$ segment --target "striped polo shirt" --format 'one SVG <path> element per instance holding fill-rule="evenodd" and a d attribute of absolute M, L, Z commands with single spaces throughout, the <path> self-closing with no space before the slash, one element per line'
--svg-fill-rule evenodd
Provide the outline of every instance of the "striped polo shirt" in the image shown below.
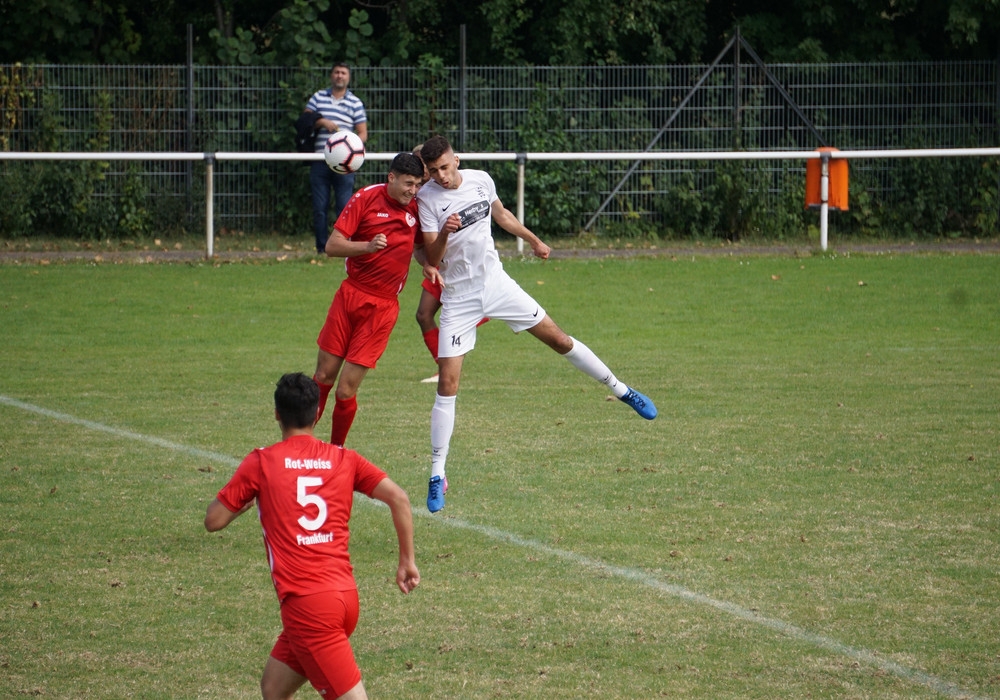
<path fill-rule="evenodd" d="M 328 88 L 317 92 L 312 96 L 306 106 L 308 110 L 318 113 L 324 118 L 329 119 L 336 123 L 340 128 L 355 131 L 357 125 L 367 121 L 364 105 L 360 99 L 348 89 L 343 98 L 337 99 L 332 94 L 332 90 Z M 317 135 L 314 146 L 315 152 L 321 152 L 326 140 L 332 133 L 322 128 Z"/>

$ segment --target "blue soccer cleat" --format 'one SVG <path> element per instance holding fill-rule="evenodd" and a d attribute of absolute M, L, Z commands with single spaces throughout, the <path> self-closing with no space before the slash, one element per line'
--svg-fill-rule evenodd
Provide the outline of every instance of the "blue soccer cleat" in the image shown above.
<path fill-rule="evenodd" d="M 629 387 L 627 393 L 619 399 L 634 409 L 639 415 L 648 420 L 652 420 L 656 417 L 658 413 L 656 408 L 652 401 L 645 395 Z"/>
<path fill-rule="evenodd" d="M 444 508 L 445 504 L 445 499 L 444 495 L 446 488 L 446 481 L 439 476 L 434 476 L 429 480 L 427 502 L 427 508 L 432 513 L 438 512 Z"/>

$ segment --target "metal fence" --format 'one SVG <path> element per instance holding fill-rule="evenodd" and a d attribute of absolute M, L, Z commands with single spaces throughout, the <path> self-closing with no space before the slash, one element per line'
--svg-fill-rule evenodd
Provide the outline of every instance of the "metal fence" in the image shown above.
<path fill-rule="evenodd" d="M 365 102 L 369 120 L 369 151 L 407 151 L 431 133 L 445 133 L 460 151 L 637 151 L 801 150 L 827 144 L 846 149 L 988 147 L 1000 145 L 1000 80 L 996 62 L 856 64 L 760 65 L 735 61 L 714 66 L 694 65 L 584 67 L 355 68 L 351 87 Z M 189 66 L 116 66 L 0 65 L 0 149 L 10 151 L 198 151 L 270 152 L 292 150 L 293 122 L 311 92 L 328 84 L 327 70 Z M 632 162 L 581 162 L 533 164 L 528 171 L 524 197 L 529 225 L 548 235 L 578 232 L 599 210 L 596 228 L 607 231 L 624 222 L 679 223 L 678 209 L 707 198 L 736 197 L 732 215 L 744 216 L 749 208 L 785 209 L 791 218 L 801 212 L 804 167 L 775 160 L 735 165 L 701 162 L 646 162 L 625 178 Z M 217 223 L 223 228 L 252 231 L 310 230 L 306 169 L 300 163 L 218 163 L 215 195 Z M 146 201 L 158 220 L 198 229 L 203 188 L 200 164 L 160 162 L 122 163 L 80 166 L 91 183 L 90 195 L 113 209 L 130 197 Z M 852 162 L 852 188 L 869 201 L 887 205 L 910 194 L 898 160 Z M 59 168 L 59 164 L 2 164 L 1 179 L 32 177 L 47 183 L 39 168 Z M 498 163 L 492 170 L 503 200 L 514 200 L 515 165 Z M 359 175 L 358 186 L 382 179 L 381 168 L 365 167 Z"/>

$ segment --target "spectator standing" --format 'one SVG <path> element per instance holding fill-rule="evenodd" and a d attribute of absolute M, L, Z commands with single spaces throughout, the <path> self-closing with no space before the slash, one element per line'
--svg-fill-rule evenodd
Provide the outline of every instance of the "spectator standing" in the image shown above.
<path fill-rule="evenodd" d="M 355 132 L 365 143 L 368 139 L 367 117 L 363 101 L 348 89 L 351 73 L 349 66 L 341 61 L 332 67 L 330 77 L 330 88 L 313 93 L 304 110 L 321 116 L 315 123 L 317 129 L 314 145 L 315 152 L 322 152 L 326 140 L 335 132 L 345 130 Z M 310 182 L 312 201 L 315 242 L 317 252 L 323 254 L 330 232 L 330 220 L 336 221 L 354 191 L 354 174 L 339 174 L 332 172 L 323 159 L 310 163 Z M 329 216 L 331 189 L 334 196 L 333 217 Z"/>

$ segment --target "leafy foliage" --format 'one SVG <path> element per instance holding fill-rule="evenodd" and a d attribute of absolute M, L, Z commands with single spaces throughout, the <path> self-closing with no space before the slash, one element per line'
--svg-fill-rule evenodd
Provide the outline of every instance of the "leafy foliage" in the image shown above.
<path fill-rule="evenodd" d="M 995 58 L 1000 34 L 1000 0 L 948 0 L 932 3 L 904 0 L 887 4 L 881 0 L 809 0 L 780 4 L 758 0 L 638 0 L 628 3 L 571 0 L 555 3 L 538 0 L 491 0 L 473 4 L 458 0 L 383 0 L 374 3 L 345 0 L 215 0 L 211 3 L 177 0 L 159 4 L 153 13 L 141 0 L 114 0 L 96 3 L 85 0 L 0 0 L 0 63 L 30 62 L 179 64 L 186 60 L 186 25 L 193 26 L 196 62 L 247 65 L 327 65 L 333 57 L 361 65 L 403 65 L 422 54 L 433 54 L 452 65 L 459 63 L 459 26 L 467 27 L 467 61 L 474 65 L 609 65 L 709 61 L 737 25 L 768 61 L 830 61 Z"/>
<path fill-rule="evenodd" d="M 734 26 L 739 26 L 744 36 L 760 49 L 765 60 L 776 62 L 840 62 L 918 60 L 994 59 L 997 54 L 1000 31 L 1000 0 L 947 0 L 940 2 L 923 2 L 910 0 L 888 3 L 872 0 L 811 0 L 780 4 L 751 0 L 730 0 L 713 4 L 715 11 L 709 15 L 710 35 L 729 34 Z"/>

